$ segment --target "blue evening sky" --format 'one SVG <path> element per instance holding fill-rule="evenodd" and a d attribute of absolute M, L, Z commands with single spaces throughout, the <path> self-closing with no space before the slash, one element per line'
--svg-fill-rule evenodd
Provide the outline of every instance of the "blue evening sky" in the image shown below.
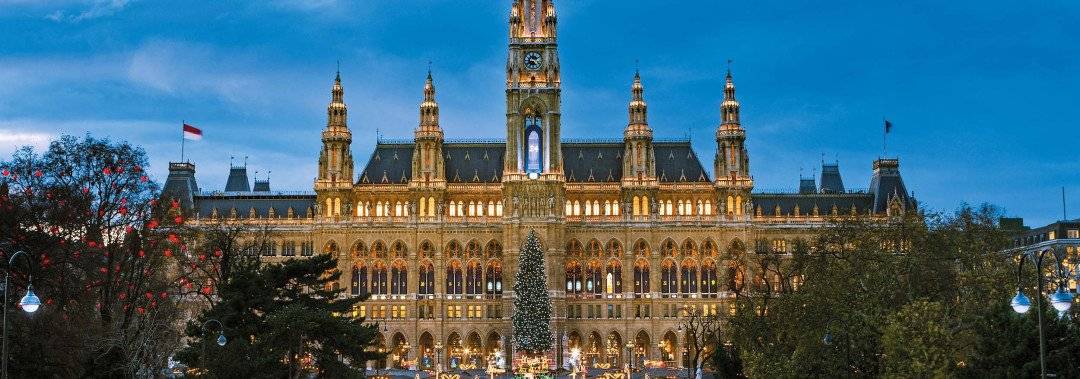
<path fill-rule="evenodd" d="M 635 59 L 639 60 L 656 137 L 691 137 L 699 157 L 711 168 L 726 59 L 732 59 L 754 178 L 760 189 L 795 189 L 800 173 L 811 175 L 823 159 L 839 161 L 847 187 L 868 187 L 872 160 L 882 154 L 882 116 L 895 123 L 887 154 L 899 156 L 907 185 L 928 208 L 951 211 L 962 202 L 997 204 L 1034 226 L 1061 218 L 1060 186 L 1070 191 L 1070 217 L 1080 216 L 1080 5 L 1072 0 L 1025 2 L 985 1 L 557 1 L 563 81 L 563 138 L 621 137 Z M 164 180 L 168 161 L 179 159 L 181 119 L 204 129 L 204 141 L 186 144 L 202 189 L 223 189 L 230 156 L 248 157 L 249 169 L 271 177 L 274 190 L 311 190 L 335 62 L 340 59 L 358 172 L 370 155 L 377 129 L 387 138 L 409 138 L 416 124 L 427 62 L 431 59 L 447 138 L 504 136 L 504 74 L 509 0 L 345 1 L 271 1 L 0 0 L 0 157 L 25 144 L 40 146 L 61 133 L 125 139 L 147 148 L 156 180 Z"/>

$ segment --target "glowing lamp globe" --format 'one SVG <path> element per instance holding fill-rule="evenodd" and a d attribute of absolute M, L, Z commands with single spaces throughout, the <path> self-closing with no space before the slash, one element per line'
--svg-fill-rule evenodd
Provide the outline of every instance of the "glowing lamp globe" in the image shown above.
<path fill-rule="evenodd" d="M 227 339 L 223 334 L 219 334 L 219 336 L 216 341 L 219 346 L 223 346 L 226 345 L 227 341 Z"/>
<path fill-rule="evenodd" d="M 27 292 L 18 304 L 21 309 L 27 313 L 32 313 L 36 312 L 39 308 L 41 304 L 39 297 L 35 294 L 32 287 L 28 287 Z"/>
<path fill-rule="evenodd" d="M 1072 294 L 1059 287 L 1055 293 L 1051 295 L 1050 299 L 1052 305 L 1059 313 L 1068 311 L 1071 307 L 1073 298 Z"/>
<path fill-rule="evenodd" d="M 1031 302 L 1029 298 L 1020 291 L 1018 289 L 1017 293 L 1011 301 L 1011 306 L 1016 313 L 1022 314 L 1027 312 L 1031 307 Z"/>

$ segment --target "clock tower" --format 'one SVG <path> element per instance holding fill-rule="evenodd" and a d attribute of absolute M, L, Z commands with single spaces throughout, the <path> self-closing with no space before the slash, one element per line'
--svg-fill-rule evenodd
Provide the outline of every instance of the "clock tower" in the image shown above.
<path fill-rule="evenodd" d="M 560 75 L 556 36 L 556 15 L 552 0 L 514 0 L 509 21 L 509 48 L 507 66 L 506 94 L 507 102 L 507 136 L 504 178 L 509 181 L 522 180 L 563 180 L 560 141 Z"/>

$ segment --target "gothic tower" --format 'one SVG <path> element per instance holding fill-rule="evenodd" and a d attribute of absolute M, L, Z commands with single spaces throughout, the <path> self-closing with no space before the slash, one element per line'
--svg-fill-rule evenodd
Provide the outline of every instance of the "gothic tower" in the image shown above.
<path fill-rule="evenodd" d="M 716 132 L 717 151 L 714 166 L 716 179 L 715 183 L 718 193 L 720 207 L 719 212 L 731 219 L 742 219 L 751 215 L 749 203 L 753 183 L 749 168 L 749 159 L 745 145 L 745 130 L 741 127 L 739 115 L 740 105 L 735 96 L 735 86 L 729 69 L 725 79 L 724 97 L 721 106 L 721 122 Z"/>
<path fill-rule="evenodd" d="M 562 160 L 560 154 L 560 73 L 556 37 L 556 15 L 552 0 L 514 0 L 509 21 L 510 40 L 507 67 L 506 95 L 507 101 L 507 138 L 504 177 L 508 181 L 543 178 L 547 180 L 562 180 Z"/>
<path fill-rule="evenodd" d="M 351 134 L 347 125 L 347 108 L 343 100 L 343 89 L 341 83 L 340 71 L 335 78 L 331 94 L 331 101 L 327 108 L 328 120 L 326 128 L 322 131 L 322 148 L 319 159 L 318 176 L 315 181 L 314 187 L 318 196 L 320 211 L 321 216 L 337 216 L 347 212 L 350 207 L 348 199 L 348 193 L 351 189 L 353 172 L 353 160 L 351 154 Z"/>
<path fill-rule="evenodd" d="M 629 121 L 624 133 L 625 152 L 624 150 L 622 182 L 624 186 L 633 186 L 656 185 L 655 153 L 652 145 L 653 133 L 647 122 L 647 105 L 643 97 L 643 88 L 639 73 L 635 73 L 632 88 L 632 96 L 628 108 Z"/>
<path fill-rule="evenodd" d="M 414 132 L 414 150 L 412 158 L 412 176 L 408 186 L 415 192 L 412 197 L 417 205 L 415 214 L 419 217 L 437 217 L 437 207 L 436 203 L 441 202 L 446 185 L 443 151 L 444 133 L 439 124 L 439 107 L 435 97 L 435 90 L 431 73 L 429 69 L 424 88 L 424 97 L 420 107 L 420 119 L 418 128 Z"/>

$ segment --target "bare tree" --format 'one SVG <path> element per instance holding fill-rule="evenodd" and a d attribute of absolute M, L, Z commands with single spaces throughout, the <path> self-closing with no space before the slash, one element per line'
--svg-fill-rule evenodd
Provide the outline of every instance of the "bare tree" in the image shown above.
<path fill-rule="evenodd" d="M 687 369 L 687 377 L 696 378 L 701 372 L 703 366 L 718 345 L 718 339 L 722 331 L 724 320 L 716 313 L 711 313 L 704 309 L 689 304 L 682 309 L 683 319 L 678 328 L 684 333 L 684 345 L 688 354 L 689 362 Z"/>

